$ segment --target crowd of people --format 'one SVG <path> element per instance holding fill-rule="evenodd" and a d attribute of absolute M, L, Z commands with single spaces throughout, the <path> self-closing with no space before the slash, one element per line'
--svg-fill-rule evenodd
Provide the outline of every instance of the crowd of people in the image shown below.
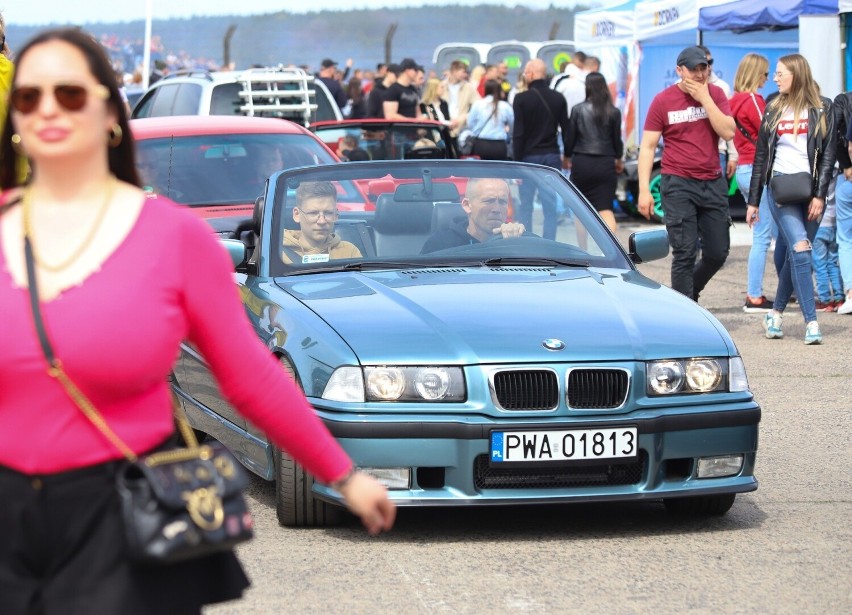
<path fill-rule="evenodd" d="M 202 605 L 238 597 L 249 583 L 232 552 L 217 554 L 165 568 L 135 566 L 127 554 L 114 480 L 123 455 L 80 418 L 79 398 L 66 395 L 45 361 L 29 310 L 43 301 L 50 333 L 72 372 L 137 456 L 167 445 L 173 429 L 168 379 L 181 340 L 188 339 L 208 358 L 224 392 L 238 409 L 317 478 L 335 489 L 372 535 L 392 529 L 396 510 L 378 481 L 358 470 L 311 409 L 303 394 L 251 331 L 233 289 L 230 264 L 208 228 L 190 211 L 141 190 L 127 114 L 105 46 L 78 29 L 44 30 L 20 48 L 14 72 L 0 16 L 0 183 L 4 191 L 0 199 L 1 267 L 8 275 L 0 296 L 8 326 L 0 362 L 4 393 L 0 408 L 0 579 L 0 611 L 199 612 Z M 675 61 L 680 80 L 653 98 L 645 124 L 639 159 L 639 210 L 651 214 L 650 169 L 658 141 L 663 137 L 662 192 L 672 253 L 672 288 L 695 300 L 727 259 L 730 246 L 726 179 L 737 173 L 755 238 L 749 258 L 745 311 L 761 313 L 766 338 L 782 338 L 784 312 L 795 294 L 805 325 L 805 344 L 822 343 L 817 311 L 852 312 L 852 91 L 831 100 L 821 96 L 806 59 L 797 53 L 781 57 L 771 74 L 779 92 L 765 100 L 759 92 L 771 75 L 768 59 L 754 52 L 743 56 L 732 90 L 712 73 L 712 53 L 704 46 L 684 48 Z M 475 155 L 490 160 L 514 159 L 571 171 L 573 179 L 611 228 L 615 177 L 622 165 L 621 120 L 595 59 L 580 52 L 552 78 L 539 58 L 526 63 L 520 83 L 508 84 L 506 65 L 470 67 L 455 61 L 440 78 L 409 57 L 370 73 L 324 59 L 317 74 L 349 117 L 426 118 L 440 122 Z M 532 230 L 533 195 L 522 187 L 515 220 L 496 224 L 493 212 L 508 213 L 511 191 L 503 179 L 470 181 L 462 204 L 469 219 L 429 239 L 425 252 L 501 234 L 508 238 Z M 283 256 L 291 262 L 320 255 L 358 255 L 357 247 L 333 237 L 337 190 L 328 182 L 300 185 L 293 220 L 300 230 L 287 230 Z M 777 285 L 774 301 L 762 294 L 766 254 L 774 236 Z M 543 238 L 555 238 L 557 204 L 542 193 Z M 135 323 L 119 349 L 113 335 Z M 104 293 L 119 285 L 126 290 L 105 304 Z M 73 314 L 85 313 L 95 326 L 81 327 Z M 269 412 L 268 398 L 289 400 Z M 238 341 L 240 357 L 228 351 Z M 140 284 L 124 284 L 133 275 Z"/>
<path fill-rule="evenodd" d="M 747 203 L 746 220 L 754 235 L 748 261 L 745 312 L 763 314 L 762 326 L 767 339 L 783 338 L 783 314 L 790 302 L 797 301 L 805 324 L 804 342 L 809 345 L 823 343 L 816 312 L 852 313 L 852 191 L 847 185 L 852 174 L 849 146 L 852 135 L 852 92 L 842 93 L 832 101 L 822 96 L 806 59 L 798 53 L 779 58 L 772 77 L 778 91 L 764 99 L 759 92 L 770 78 L 769 59 L 757 53 L 747 53 L 738 64 L 733 89 L 713 74 L 711 51 L 702 45 L 684 49 L 675 61 L 679 81 L 654 97 L 646 119 L 639 155 L 639 210 L 648 217 L 654 202 L 649 187 L 654 151 L 661 136 L 665 141 L 662 168 L 661 194 L 673 257 L 672 287 L 695 300 L 727 258 L 730 247 L 727 185 L 733 174 Z M 766 256 L 773 239 L 777 289 L 772 301 L 763 294 Z"/>

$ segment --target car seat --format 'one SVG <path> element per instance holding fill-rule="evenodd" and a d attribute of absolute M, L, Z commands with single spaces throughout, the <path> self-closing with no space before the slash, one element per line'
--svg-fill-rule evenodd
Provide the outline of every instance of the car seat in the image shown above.
<path fill-rule="evenodd" d="M 377 200 L 373 227 L 374 243 L 378 257 L 415 255 L 419 253 L 426 240 L 430 235 L 433 206 L 433 201 L 394 201 L 394 194 L 380 194 Z"/>

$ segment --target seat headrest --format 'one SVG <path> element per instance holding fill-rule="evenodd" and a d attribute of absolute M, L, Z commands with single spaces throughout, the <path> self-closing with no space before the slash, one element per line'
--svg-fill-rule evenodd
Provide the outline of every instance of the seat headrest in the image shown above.
<path fill-rule="evenodd" d="M 431 229 L 433 233 L 441 230 L 445 230 L 450 227 L 455 220 L 467 216 L 460 203 L 448 202 L 435 203 L 432 216 Z"/>
<path fill-rule="evenodd" d="M 391 194 L 381 194 L 377 200 L 373 225 L 376 233 L 395 235 L 428 234 L 431 230 L 433 203 L 429 201 L 396 202 Z"/>

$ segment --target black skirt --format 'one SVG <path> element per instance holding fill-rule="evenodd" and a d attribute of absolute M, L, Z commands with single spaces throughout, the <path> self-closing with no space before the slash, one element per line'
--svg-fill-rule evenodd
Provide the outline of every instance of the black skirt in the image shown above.
<path fill-rule="evenodd" d="M 614 201 L 617 182 L 617 175 L 615 169 L 615 159 L 611 156 L 598 156 L 575 153 L 572 157 L 570 179 L 589 201 L 597 211 L 612 210 Z"/>
<path fill-rule="evenodd" d="M 505 139 L 494 140 L 490 139 L 474 138 L 474 144 L 472 153 L 483 160 L 509 160 L 507 153 L 508 151 L 508 146 Z"/>
<path fill-rule="evenodd" d="M 0 466 L 0 613 L 62 613 L 67 614 L 116 613 L 131 615 L 199 613 L 203 605 L 239 598 L 249 583 L 236 556 L 231 551 L 168 565 L 139 565 L 128 560 L 119 499 L 115 484 L 115 473 L 122 462 L 113 462 L 58 474 L 35 477 L 22 474 Z"/>

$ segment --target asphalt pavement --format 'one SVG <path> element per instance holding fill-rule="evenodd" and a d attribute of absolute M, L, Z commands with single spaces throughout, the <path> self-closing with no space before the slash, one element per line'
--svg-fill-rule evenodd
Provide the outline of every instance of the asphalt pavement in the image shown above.
<path fill-rule="evenodd" d="M 743 313 L 749 235 L 743 222 L 732 229 L 733 247 L 727 263 L 703 292 L 699 302 L 729 329 L 744 359 L 752 389 L 763 410 L 756 471 L 760 489 L 739 496 L 730 512 L 722 518 L 682 520 L 667 515 L 660 503 L 643 503 L 411 510 L 402 510 L 393 532 L 378 538 L 369 538 L 352 518 L 341 527 L 297 530 L 277 526 L 272 486 L 255 480 L 249 496 L 257 522 L 257 538 L 238 550 L 253 583 L 243 600 L 207 609 L 208 615 L 271 613 L 473 613 L 497 612 L 657 614 L 676 613 L 851 613 L 852 502 L 852 315 L 818 314 L 825 340 L 822 346 L 803 345 L 804 324 L 796 304 L 787 309 L 784 340 L 764 339 L 759 315 Z M 639 266 L 646 275 L 662 283 L 669 283 L 669 259 Z M 628 233 L 653 226 L 647 223 L 622 219 L 618 234 L 625 246 Z M 775 296 L 771 267 L 767 267 L 765 294 Z"/>

